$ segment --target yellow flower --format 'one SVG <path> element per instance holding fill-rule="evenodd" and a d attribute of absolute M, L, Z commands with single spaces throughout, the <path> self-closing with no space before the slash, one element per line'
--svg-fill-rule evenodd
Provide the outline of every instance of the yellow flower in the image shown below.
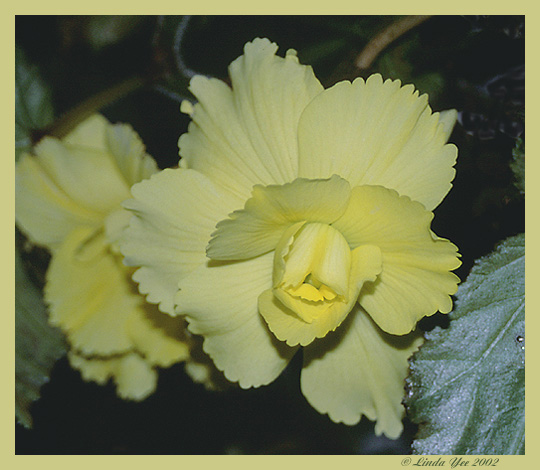
<path fill-rule="evenodd" d="M 157 379 L 156 366 L 166 367 L 188 358 L 190 340 L 186 334 L 184 320 L 172 318 L 145 302 L 130 278 L 134 269 L 125 266 L 116 244 L 131 215 L 121 207 L 122 200 L 130 198 L 130 186 L 158 171 L 154 161 L 146 152 L 137 134 L 128 125 L 111 125 L 102 115 L 93 115 L 62 140 L 46 136 L 35 148 L 35 156 L 26 153 L 16 165 L 16 221 L 31 242 L 49 249 L 53 255 L 46 276 L 45 299 L 49 306 L 50 322 L 64 331 L 71 346 L 68 356 L 72 366 L 80 370 L 84 379 L 104 383 L 111 377 L 115 381 L 119 396 L 140 401 L 155 390 Z"/>
<path fill-rule="evenodd" d="M 164 170 L 132 188 L 133 199 L 123 204 L 135 214 L 120 245 L 128 265 L 139 267 L 134 276 L 146 298 L 171 315 L 185 315 L 191 332 L 204 336 L 204 349 L 227 378 L 245 388 L 270 384 L 279 374 L 302 345 L 303 349 L 302 392 L 313 407 L 338 422 L 355 425 L 363 415 L 377 421 L 375 432 L 395 438 L 402 432 L 402 398 L 409 357 L 423 339 L 414 330 L 418 320 L 439 311 L 449 313 L 459 278 L 449 271 L 459 267 L 457 247 L 431 232 L 432 211 L 450 190 L 458 149 L 446 142 L 456 119 L 455 110 L 435 115 L 414 88 L 373 75 L 367 81 L 341 82 L 325 91 L 309 67 L 300 65 L 294 51 L 288 51 L 284 59 L 275 55 L 278 46 L 262 38 L 245 45 L 244 54 L 229 66 L 232 89 L 219 80 L 195 76 L 189 85 L 199 104 L 184 103 L 181 109 L 193 117 L 187 133 L 180 137 L 180 168 Z"/>

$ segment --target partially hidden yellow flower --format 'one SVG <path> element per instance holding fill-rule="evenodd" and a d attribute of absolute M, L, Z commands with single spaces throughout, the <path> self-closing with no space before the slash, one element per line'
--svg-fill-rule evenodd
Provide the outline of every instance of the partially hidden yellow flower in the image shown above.
<path fill-rule="evenodd" d="M 83 378 L 103 384 L 112 378 L 116 384 L 118 395 L 126 399 L 141 400 L 154 391 L 157 383 L 156 366 L 165 367 L 189 359 L 191 341 L 185 329 L 185 320 L 165 315 L 144 300 L 131 279 L 133 269 L 124 265 L 116 244 L 131 215 L 121 207 L 121 202 L 130 197 L 130 186 L 158 171 L 155 161 L 149 156 L 136 133 L 127 125 L 111 125 L 102 115 L 94 115 L 77 127 L 63 139 L 45 137 L 34 148 L 35 155 L 25 154 L 16 165 L 16 222 L 32 243 L 50 249 L 52 256 L 46 275 L 45 300 L 49 304 L 50 322 L 64 330 L 71 347 L 68 356 L 72 366 L 80 370 Z"/>
<path fill-rule="evenodd" d="M 300 64 L 293 50 L 283 58 L 276 56 L 277 46 L 264 38 L 245 45 L 244 54 L 229 66 L 232 88 L 218 80 L 195 76 L 189 86 L 199 103 L 183 103 L 182 110 L 193 118 L 187 133 L 179 138 L 180 168 L 165 170 L 132 187 L 133 198 L 123 205 L 135 214 L 120 245 L 128 265 L 139 267 L 134 276 L 146 298 L 171 315 L 185 315 L 191 332 L 204 336 L 204 349 L 227 378 L 245 388 L 269 384 L 278 376 L 298 349 L 303 346 L 302 392 L 313 407 L 338 422 L 354 425 L 364 415 L 377 422 L 374 430 L 395 439 L 401 432 L 404 410 L 401 404 L 409 357 L 423 340 L 414 327 L 423 316 L 450 312 L 459 279 L 450 271 L 460 266 L 456 246 L 431 232 L 432 211 L 450 190 L 457 153 L 456 146 L 446 143 L 456 119 L 456 112 L 432 113 L 425 95 L 419 96 L 412 86 L 373 75 L 367 81 L 341 82 L 325 91 L 309 67 Z"/>

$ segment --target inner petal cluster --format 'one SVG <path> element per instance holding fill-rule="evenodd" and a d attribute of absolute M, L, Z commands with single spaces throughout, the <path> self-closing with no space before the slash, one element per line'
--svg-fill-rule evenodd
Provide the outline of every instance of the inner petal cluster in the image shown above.
<path fill-rule="evenodd" d="M 291 237 L 285 235 L 278 245 L 275 255 L 274 266 L 274 294 L 278 300 L 295 313 L 305 322 L 312 323 L 314 319 L 323 314 L 335 302 L 348 302 L 349 276 L 351 265 L 351 252 L 348 244 L 342 235 L 328 224 L 316 223 L 309 223 L 304 225 Z"/>
<path fill-rule="evenodd" d="M 392 334 L 408 334 L 421 317 L 445 310 L 457 285 L 457 277 L 449 271 L 459 266 L 456 247 L 447 241 L 437 238 L 430 230 L 432 215 L 423 205 L 382 186 L 359 186 L 352 189 L 345 179 L 335 175 L 327 179 L 297 179 L 284 185 L 256 186 L 243 209 L 233 212 L 228 219 L 219 222 L 207 248 L 208 258 L 224 261 L 239 261 L 273 252 L 272 286 L 258 296 L 258 310 L 277 339 L 291 346 L 304 346 L 338 328 L 358 302 L 381 328 Z"/>

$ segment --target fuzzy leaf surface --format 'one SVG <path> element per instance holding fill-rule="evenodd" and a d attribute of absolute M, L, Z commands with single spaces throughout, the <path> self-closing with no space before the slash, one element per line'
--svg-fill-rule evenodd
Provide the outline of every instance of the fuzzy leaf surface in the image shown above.
<path fill-rule="evenodd" d="M 426 343 L 413 358 L 411 364 L 411 374 L 407 381 L 408 392 L 406 404 L 412 420 L 420 425 L 417 437 L 413 444 L 413 453 L 438 455 L 461 454 L 503 455 L 524 453 L 525 431 L 524 426 L 525 412 L 524 374 L 525 342 L 524 324 L 525 238 L 522 234 L 506 240 L 491 254 L 477 261 L 466 281 L 459 288 L 455 310 L 450 313 L 450 325 L 448 329 L 437 328 L 426 334 Z"/>

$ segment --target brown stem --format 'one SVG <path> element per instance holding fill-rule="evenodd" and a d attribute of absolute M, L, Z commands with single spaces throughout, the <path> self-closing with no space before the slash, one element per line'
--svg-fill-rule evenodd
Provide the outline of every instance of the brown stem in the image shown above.
<path fill-rule="evenodd" d="M 45 130 L 45 134 L 59 138 L 64 137 L 79 124 L 91 115 L 112 102 L 122 97 L 143 86 L 147 81 L 141 77 L 132 77 L 110 88 L 96 94 L 83 101 L 78 105 L 61 116 L 49 129 Z"/>
<path fill-rule="evenodd" d="M 403 18 L 392 24 L 375 36 L 365 47 L 357 57 L 355 64 L 358 69 L 364 70 L 369 68 L 377 57 L 382 51 L 384 49 L 395 40 L 413 28 L 430 18 L 433 15 L 411 15 Z"/>

